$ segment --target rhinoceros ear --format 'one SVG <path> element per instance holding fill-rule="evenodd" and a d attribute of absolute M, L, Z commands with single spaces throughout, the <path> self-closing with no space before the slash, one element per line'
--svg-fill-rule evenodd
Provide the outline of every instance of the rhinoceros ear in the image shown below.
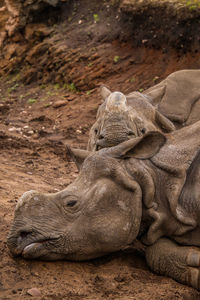
<path fill-rule="evenodd" d="M 89 151 L 84 150 L 80 149 L 71 148 L 70 146 L 66 145 L 66 148 L 67 152 L 74 162 L 75 162 L 78 169 L 79 171 L 83 163 L 86 158 L 91 152 Z"/>
<path fill-rule="evenodd" d="M 103 86 L 101 86 L 100 89 L 100 93 L 103 99 L 104 100 L 109 97 L 109 96 L 111 93 L 111 92 L 107 87 Z"/>
<path fill-rule="evenodd" d="M 170 132 L 175 130 L 176 129 L 172 122 L 158 111 L 156 109 L 155 119 L 158 125 L 162 130 L 162 131 L 166 132 Z"/>
<path fill-rule="evenodd" d="M 166 137 L 161 133 L 156 131 L 152 131 L 147 133 L 141 137 L 131 139 L 120 144 L 107 150 L 107 154 L 114 157 L 119 158 L 125 158 L 132 157 L 140 159 L 147 159 L 153 157 L 160 149 L 164 144 L 166 141 Z"/>

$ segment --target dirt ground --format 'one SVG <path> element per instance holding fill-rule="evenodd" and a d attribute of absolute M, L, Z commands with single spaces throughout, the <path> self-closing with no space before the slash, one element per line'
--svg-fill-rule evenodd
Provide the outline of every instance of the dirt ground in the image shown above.
<path fill-rule="evenodd" d="M 184 69 L 200 68 L 200 59 L 199 50 L 196 43 L 193 52 L 186 42 L 181 52 L 181 47 L 167 47 L 167 43 L 158 46 L 145 47 L 145 41 L 138 46 L 133 40 L 119 32 L 119 25 L 116 21 L 116 11 L 109 12 L 110 20 L 113 30 L 108 29 L 102 11 L 95 17 L 93 12 L 98 12 L 99 8 L 97 4 L 92 10 L 89 22 L 86 17 L 88 10 L 87 6 L 81 10 L 71 8 L 72 21 L 67 13 L 67 23 L 59 22 L 51 28 L 51 35 L 44 35 L 42 41 L 37 38 L 38 27 L 32 24 L 29 28 L 29 34 L 33 37 L 27 42 L 19 42 L 23 62 L 16 53 L 7 58 L 7 64 L 2 62 L 4 73 L 0 79 L 0 226 L 1 230 L 0 241 L 0 299 L 54 299 L 58 300 L 67 299 L 132 299 L 139 300 L 200 299 L 200 293 L 193 289 L 180 284 L 171 279 L 156 275 L 149 271 L 142 253 L 139 251 L 115 253 L 105 257 L 82 263 L 63 261 L 55 262 L 29 261 L 19 258 L 12 258 L 9 254 L 6 244 L 6 239 L 12 219 L 17 200 L 25 191 L 34 189 L 43 192 L 53 192 L 64 189 L 77 176 L 78 172 L 74 164 L 65 153 L 65 143 L 78 147 L 86 148 L 89 130 L 95 119 L 97 109 L 101 102 L 98 92 L 98 86 L 103 83 L 107 85 L 113 90 L 119 90 L 126 93 L 136 90 L 142 90 L 160 81 L 173 71 Z M 33 288 L 37 288 L 41 294 L 37 297 L 31 296 L 28 291 Z M 36 52 L 45 45 L 48 50 Z M 12 65 L 15 72 L 9 71 Z M 112 33 L 108 39 L 108 31 Z M 43 26 L 47 25 L 43 19 Z"/>

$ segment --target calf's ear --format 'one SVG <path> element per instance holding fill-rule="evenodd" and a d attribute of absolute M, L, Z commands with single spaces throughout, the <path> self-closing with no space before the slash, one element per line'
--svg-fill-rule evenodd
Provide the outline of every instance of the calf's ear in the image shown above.
<path fill-rule="evenodd" d="M 67 154 L 69 154 L 69 155 L 76 164 L 76 165 L 78 169 L 79 171 L 84 161 L 91 152 L 89 151 L 84 150 L 80 149 L 71 148 L 70 146 L 66 145 Z"/>
<path fill-rule="evenodd" d="M 132 157 L 140 159 L 147 159 L 153 157 L 160 149 L 165 143 L 166 141 L 166 137 L 161 133 L 156 131 L 152 131 L 147 133 L 141 137 L 131 139 L 109 149 L 107 149 L 108 155 L 118 158 L 125 158 Z"/>
<path fill-rule="evenodd" d="M 103 99 L 104 100 L 109 97 L 109 96 L 111 93 L 111 92 L 107 87 L 103 86 L 101 86 L 100 89 L 100 93 Z"/>
<path fill-rule="evenodd" d="M 175 130 L 176 129 L 172 122 L 158 111 L 156 111 L 155 118 L 156 121 L 158 125 L 162 130 L 162 131 L 166 132 L 170 132 Z"/>

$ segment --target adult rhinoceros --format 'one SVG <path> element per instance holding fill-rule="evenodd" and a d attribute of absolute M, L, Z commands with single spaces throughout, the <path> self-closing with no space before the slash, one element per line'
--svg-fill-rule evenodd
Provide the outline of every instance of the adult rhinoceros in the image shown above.
<path fill-rule="evenodd" d="M 170 74 L 165 80 L 153 87 L 147 90 L 142 94 L 138 92 L 134 92 L 126 96 L 119 92 L 112 92 L 105 87 L 101 87 L 101 95 L 105 101 L 100 107 L 97 114 L 97 119 L 90 131 L 88 145 L 88 150 L 94 151 L 106 147 L 114 146 L 126 140 L 143 135 L 146 132 L 154 130 L 166 133 L 172 131 L 177 128 L 194 123 L 200 119 L 200 90 L 199 86 L 200 78 L 200 70 L 183 70 Z"/>
<path fill-rule="evenodd" d="M 166 275 L 200 290 L 200 121 L 194 124 L 171 133 L 165 136 L 158 132 L 149 132 L 140 137 L 134 138 L 113 147 L 102 149 L 96 152 L 71 149 L 70 153 L 81 169 L 80 173 L 76 180 L 63 191 L 53 194 L 43 194 L 36 191 L 26 192 L 17 203 L 13 224 L 9 234 L 7 243 L 10 250 L 14 255 L 19 255 L 31 259 L 37 258 L 51 260 L 59 259 L 82 260 L 93 258 L 122 249 L 132 244 L 136 238 L 146 245 L 146 259 L 149 266 L 155 272 Z"/>

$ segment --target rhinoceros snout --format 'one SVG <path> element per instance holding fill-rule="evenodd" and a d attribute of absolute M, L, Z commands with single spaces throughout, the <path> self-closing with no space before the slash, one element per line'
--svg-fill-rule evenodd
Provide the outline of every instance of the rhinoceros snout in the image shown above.
<path fill-rule="evenodd" d="M 8 236 L 7 241 L 7 245 L 10 251 L 10 252 L 13 256 L 17 256 L 20 255 L 25 245 L 27 244 L 30 237 L 32 233 L 28 230 L 21 230 L 17 232 L 11 230 L 11 231 Z"/>

